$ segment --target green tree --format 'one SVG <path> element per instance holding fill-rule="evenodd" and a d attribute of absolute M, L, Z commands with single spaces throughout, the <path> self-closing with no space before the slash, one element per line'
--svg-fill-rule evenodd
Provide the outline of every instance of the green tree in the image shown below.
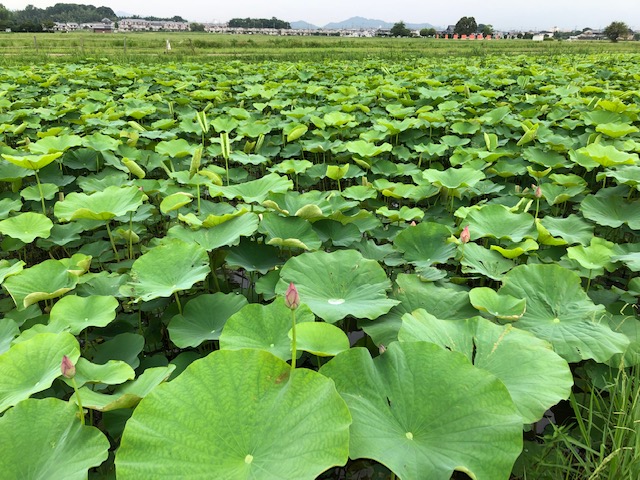
<path fill-rule="evenodd" d="M 234 18 L 229 21 L 227 25 L 231 28 L 263 28 L 286 29 L 291 29 L 290 23 L 276 18 L 275 16 L 270 19 L 252 18 Z"/>
<path fill-rule="evenodd" d="M 420 30 L 420 36 L 424 37 L 435 36 L 437 32 L 436 31 L 434 28 L 424 28 Z"/>
<path fill-rule="evenodd" d="M 483 36 L 493 35 L 494 34 L 494 30 L 492 25 L 480 25 L 479 28 L 480 34 L 481 32 Z"/>
<path fill-rule="evenodd" d="M 477 31 L 478 26 L 474 17 L 462 17 L 455 26 L 454 33 L 461 35 L 469 35 Z"/>
<path fill-rule="evenodd" d="M 408 29 L 403 21 L 401 21 L 394 24 L 390 31 L 391 36 L 398 37 L 408 37 L 412 35 L 411 31 Z"/>
<path fill-rule="evenodd" d="M 0 4 L 0 29 L 3 30 L 7 28 L 10 28 L 12 21 L 12 16 L 10 11 L 2 4 Z"/>
<path fill-rule="evenodd" d="M 194 32 L 204 32 L 205 30 L 205 25 L 201 23 L 193 22 L 194 23 L 190 23 L 190 30 Z"/>
<path fill-rule="evenodd" d="M 626 23 L 618 21 L 614 21 L 605 28 L 604 32 L 605 36 L 613 42 L 617 42 L 621 38 L 628 36 L 629 32 L 629 28 Z"/>

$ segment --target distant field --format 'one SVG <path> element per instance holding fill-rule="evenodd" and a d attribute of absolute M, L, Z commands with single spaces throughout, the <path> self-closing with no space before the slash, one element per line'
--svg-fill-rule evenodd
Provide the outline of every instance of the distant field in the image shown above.
<path fill-rule="evenodd" d="M 275 37 L 260 35 L 219 35 L 199 33 L 154 33 L 96 34 L 84 33 L 26 34 L 16 33 L 0 34 L 0 57 L 4 63 L 16 63 L 42 58 L 65 60 L 75 60 L 88 57 L 105 57 L 122 60 L 141 58 L 162 60 L 200 57 L 213 58 L 240 57 L 249 60 L 282 59 L 293 60 L 380 58 L 399 59 L 415 56 L 478 56 L 492 54 L 539 54 L 544 55 L 640 52 L 640 42 L 622 42 L 615 44 L 608 42 L 535 42 L 527 40 L 505 40 L 475 41 L 420 39 L 360 38 L 328 37 Z M 166 51 L 166 40 L 171 44 L 171 52 Z"/>

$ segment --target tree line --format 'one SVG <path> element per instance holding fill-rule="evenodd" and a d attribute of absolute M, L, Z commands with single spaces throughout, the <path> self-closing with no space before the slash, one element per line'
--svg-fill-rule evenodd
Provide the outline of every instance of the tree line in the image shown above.
<path fill-rule="evenodd" d="M 464 16 L 456 24 L 452 33 L 460 35 L 482 34 L 484 36 L 493 35 L 494 31 L 492 25 L 478 24 L 474 17 L 470 17 Z M 632 38 L 640 41 L 640 36 L 632 31 L 625 22 L 618 21 L 614 21 L 603 30 L 603 34 L 613 42 Z M 401 21 L 394 24 L 390 31 L 391 36 L 398 37 L 410 37 L 414 33 L 406 27 L 405 23 Z M 435 28 L 428 28 L 419 31 L 420 37 L 429 37 L 437 35 Z M 588 28 L 582 31 L 570 32 L 565 35 L 559 33 L 553 37 L 559 39 L 567 38 L 571 35 L 579 34 Z M 522 38 L 527 38 L 526 35 Z"/>
<path fill-rule="evenodd" d="M 290 23 L 276 18 L 275 16 L 270 19 L 260 18 L 233 18 L 228 23 L 229 28 L 248 28 L 263 29 L 267 28 L 280 29 L 291 29 Z"/>
<path fill-rule="evenodd" d="M 455 26 L 453 33 L 460 35 L 481 34 L 485 36 L 494 34 L 494 31 L 492 25 L 480 24 L 477 23 L 474 17 L 467 17 L 465 16 L 460 19 Z M 406 27 L 405 23 L 401 21 L 393 25 L 389 33 L 393 36 L 407 37 L 412 36 L 412 32 Z M 431 36 L 435 36 L 437 32 L 434 28 L 426 28 L 420 30 L 420 36 L 424 37 Z"/>
<path fill-rule="evenodd" d="M 119 18 L 110 7 L 64 3 L 58 3 L 52 6 L 41 9 L 31 5 L 27 5 L 24 10 L 9 11 L 4 5 L 0 3 L 0 31 L 8 30 L 19 32 L 39 32 L 52 29 L 55 22 L 64 23 L 97 23 L 106 18 L 116 23 Z M 144 17 L 145 20 L 156 20 L 187 21 L 179 16 L 171 18 Z M 137 16 L 131 18 L 143 18 Z"/>

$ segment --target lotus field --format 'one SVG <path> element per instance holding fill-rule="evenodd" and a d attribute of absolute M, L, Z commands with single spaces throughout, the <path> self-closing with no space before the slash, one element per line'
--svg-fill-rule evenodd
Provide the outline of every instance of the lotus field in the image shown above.
<path fill-rule="evenodd" d="M 637 54 L 601 55 L 501 56 L 383 61 L 165 63 L 131 64 L 104 61 L 16 66 L 0 70 L 0 418 L 0 475 L 13 479 L 195 479 L 432 479 L 587 478 L 586 454 L 600 454 L 608 478 L 635 478 L 640 469 L 635 432 L 640 416 L 637 394 L 608 420 L 631 426 L 616 446 L 601 438 L 602 424 L 583 439 L 577 432 L 586 425 L 578 412 L 612 402 L 621 381 L 632 382 L 640 359 L 638 300 L 640 293 L 640 58 Z"/>

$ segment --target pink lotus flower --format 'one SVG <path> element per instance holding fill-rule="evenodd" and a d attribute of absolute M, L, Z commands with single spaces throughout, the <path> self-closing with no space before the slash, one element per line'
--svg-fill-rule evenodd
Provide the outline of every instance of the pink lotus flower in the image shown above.
<path fill-rule="evenodd" d="M 76 369 L 74 363 L 65 354 L 62 359 L 61 366 L 61 372 L 63 376 L 70 379 L 74 377 L 76 373 Z"/>
<path fill-rule="evenodd" d="M 460 234 L 460 239 L 461 243 L 465 244 L 469 242 L 470 241 L 470 237 L 469 226 L 465 226 L 461 233 Z"/>
<path fill-rule="evenodd" d="M 297 290 L 294 284 L 291 282 L 285 294 L 285 299 L 284 297 L 285 306 L 290 309 L 293 310 L 297 309 L 300 303 L 300 298 Z"/>

